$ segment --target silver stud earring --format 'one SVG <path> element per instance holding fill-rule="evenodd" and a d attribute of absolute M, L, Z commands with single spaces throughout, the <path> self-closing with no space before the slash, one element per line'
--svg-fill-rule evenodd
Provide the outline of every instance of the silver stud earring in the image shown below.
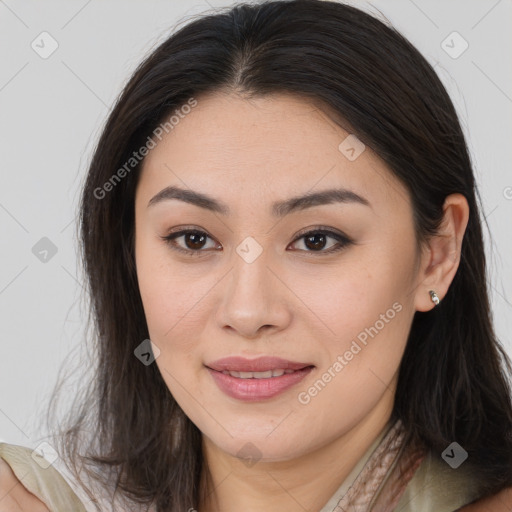
<path fill-rule="evenodd" d="M 434 303 L 436 307 L 438 304 L 439 306 L 440 300 L 438 296 L 435 291 L 431 290 L 429 291 L 431 298 L 431 299 Z"/>

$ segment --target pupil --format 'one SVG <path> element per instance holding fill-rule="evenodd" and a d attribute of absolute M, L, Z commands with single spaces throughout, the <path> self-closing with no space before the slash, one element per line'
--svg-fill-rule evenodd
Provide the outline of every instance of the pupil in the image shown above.
<path fill-rule="evenodd" d="M 325 243 L 325 235 L 320 233 L 319 234 L 309 235 L 306 239 L 306 245 L 308 248 L 319 249 L 323 248 Z M 314 243 L 316 242 L 313 241 L 318 238 L 322 241 Z M 311 241 L 312 247 L 308 246 Z"/>
<path fill-rule="evenodd" d="M 190 233 L 186 236 L 190 237 L 187 240 L 187 246 L 188 246 L 193 249 L 197 249 L 202 247 L 202 243 L 204 243 L 204 239 L 205 237 L 206 236 L 198 234 Z M 192 247 L 188 244 L 188 240 L 192 239 Z"/>

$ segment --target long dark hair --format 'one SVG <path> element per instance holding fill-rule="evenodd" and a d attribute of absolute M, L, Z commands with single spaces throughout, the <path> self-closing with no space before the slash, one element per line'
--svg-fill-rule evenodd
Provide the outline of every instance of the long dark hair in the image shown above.
<path fill-rule="evenodd" d="M 295 94 L 319 102 L 364 143 L 373 149 L 410 191 L 418 240 L 427 240 L 441 225 L 443 200 L 451 193 L 462 193 L 469 203 L 469 220 L 462 244 L 460 265 L 445 298 L 436 309 L 415 314 L 402 362 L 392 417 L 401 420 L 408 434 L 407 442 L 418 442 L 437 455 L 455 440 L 470 454 L 466 462 L 479 476 L 482 498 L 512 484 L 512 410 L 510 385 L 511 363 L 494 333 L 491 319 L 479 203 L 470 157 L 454 106 L 433 68 L 406 38 L 386 23 L 354 7 L 335 2 L 316 0 L 285 0 L 243 5 L 195 18 L 164 41 L 138 66 L 110 113 L 91 161 L 80 203 L 80 232 L 81 250 L 94 330 L 89 351 L 94 358 L 89 387 L 82 389 L 54 441 L 74 472 L 80 464 L 92 480 L 110 485 L 139 504 L 153 504 L 160 510 L 183 512 L 199 505 L 203 464 L 200 433 L 172 397 L 155 364 L 143 365 L 134 355 L 134 349 L 149 336 L 138 287 L 134 256 L 134 199 L 141 162 L 113 180 L 113 176 L 151 136 L 156 127 L 192 98 L 199 102 L 202 94 L 220 90 L 255 96 L 277 93 Z"/>

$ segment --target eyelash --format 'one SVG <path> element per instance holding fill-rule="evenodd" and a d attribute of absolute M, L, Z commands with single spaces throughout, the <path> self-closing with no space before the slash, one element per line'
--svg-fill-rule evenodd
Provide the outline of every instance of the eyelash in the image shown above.
<path fill-rule="evenodd" d="M 325 235 L 338 241 L 338 244 L 327 250 L 321 250 L 317 251 L 305 250 L 304 252 L 322 255 L 335 253 L 354 243 L 351 239 L 346 236 L 331 230 L 325 227 L 321 226 L 312 230 L 299 234 L 292 243 L 293 244 L 302 239 L 314 234 L 320 234 Z M 185 249 L 177 245 L 174 241 L 175 239 L 187 234 L 204 235 L 210 238 L 206 232 L 195 229 L 183 229 L 181 230 L 161 237 L 173 250 L 196 257 L 201 257 L 205 250 L 200 249 L 196 250 Z"/>

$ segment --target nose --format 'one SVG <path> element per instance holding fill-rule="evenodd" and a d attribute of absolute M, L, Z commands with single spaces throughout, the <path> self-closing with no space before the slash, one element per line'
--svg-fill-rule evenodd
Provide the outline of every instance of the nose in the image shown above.
<path fill-rule="evenodd" d="M 222 298 L 217 309 L 217 322 L 222 329 L 236 332 L 239 336 L 250 339 L 255 339 L 286 328 L 291 320 L 291 312 L 290 307 L 292 294 L 281 279 L 277 277 L 279 270 L 270 260 L 267 256 L 268 251 L 263 250 L 259 257 L 249 263 L 237 254 L 235 256 L 232 270 L 224 280 L 224 285 L 220 290 Z"/>

